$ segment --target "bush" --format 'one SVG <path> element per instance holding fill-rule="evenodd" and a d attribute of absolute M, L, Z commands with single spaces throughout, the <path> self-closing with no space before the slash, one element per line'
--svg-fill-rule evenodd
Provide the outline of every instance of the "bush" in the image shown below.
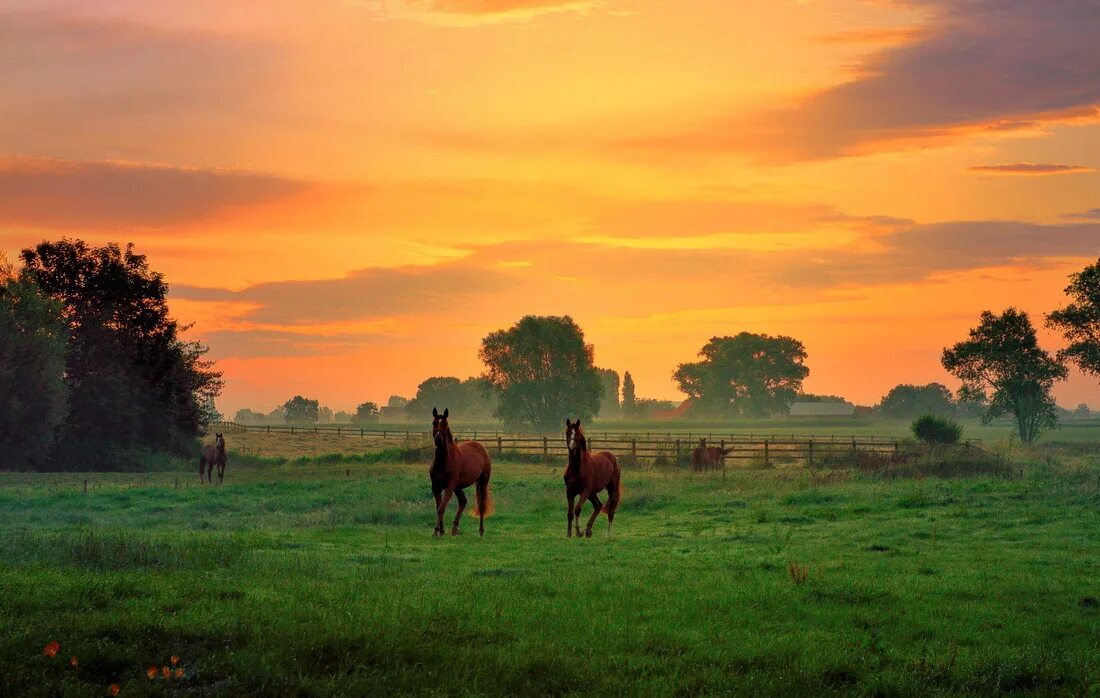
<path fill-rule="evenodd" d="M 951 444 L 958 443 L 962 434 L 962 428 L 959 423 L 951 419 L 929 414 L 918 418 L 912 424 L 911 428 L 915 436 L 922 442 L 932 444 Z"/>

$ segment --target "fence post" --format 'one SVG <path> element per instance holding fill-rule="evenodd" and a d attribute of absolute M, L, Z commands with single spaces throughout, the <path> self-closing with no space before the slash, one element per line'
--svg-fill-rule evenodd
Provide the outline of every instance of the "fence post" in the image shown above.
<path fill-rule="evenodd" d="M 635 464 L 637 463 L 637 440 L 635 436 L 631 442 L 631 451 L 632 459 Z"/>
<path fill-rule="evenodd" d="M 676 457 L 676 464 L 678 467 L 681 463 L 681 448 L 680 439 L 675 439 Z"/>
<path fill-rule="evenodd" d="M 543 454 L 544 462 L 549 461 L 548 454 L 548 438 L 544 436 L 543 439 Z"/>
<path fill-rule="evenodd" d="M 498 457 L 503 457 L 503 451 L 502 438 L 498 433 L 497 438 L 497 453 Z"/>
<path fill-rule="evenodd" d="M 83 482 L 83 494 L 87 496 L 87 489 L 88 481 L 85 479 Z"/>
<path fill-rule="evenodd" d="M 814 466 L 813 455 L 813 442 L 812 437 L 808 442 L 808 464 L 810 469 L 812 470 Z"/>
<path fill-rule="evenodd" d="M 765 467 L 768 467 L 770 464 L 769 441 L 768 439 L 764 439 L 764 455 Z"/>

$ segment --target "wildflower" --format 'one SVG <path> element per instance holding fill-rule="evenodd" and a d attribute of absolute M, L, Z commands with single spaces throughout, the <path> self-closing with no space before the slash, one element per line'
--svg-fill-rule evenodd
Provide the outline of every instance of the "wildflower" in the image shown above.
<path fill-rule="evenodd" d="M 109 694 L 113 696 L 118 695 L 121 690 L 119 684 L 111 684 L 107 689 Z"/>
<path fill-rule="evenodd" d="M 50 642 L 44 647 L 43 652 L 44 655 L 50 657 L 56 657 L 61 649 L 60 643 L 55 640 Z"/>
<path fill-rule="evenodd" d="M 69 662 L 70 666 L 74 667 L 74 668 L 78 666 L 79 662 L 78 658 L 76 656 L 72 656 Z"/>
<path fill-rule="evenodd" d="M 147 669 L 146 673 L 149 679 L 153 679 L 157 676 L 158 668 L 155 666 L 151 666 Z"/>
<path fill-rule="evenodd" d="M 170 663 L 174 666 L 178 664 L 180 659 L 178 656 L 173 655 L 170 659 Z"/>

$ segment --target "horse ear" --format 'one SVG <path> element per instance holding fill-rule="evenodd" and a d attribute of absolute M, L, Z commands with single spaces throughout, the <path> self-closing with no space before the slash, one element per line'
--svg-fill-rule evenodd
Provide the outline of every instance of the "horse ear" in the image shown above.
<path fill-rule="evenodd" d="M 445 408 L 443 415 L 444 419 L 448 418 L 449 414 L 449 408 Z"/>
<path fill-rule="evenodd" d="M 571 428 L 571 426 L 572 426 L 569 418 L 567 418 L 566 417 L 565 422 L 567 429 Z"/>
<path fill-rule="evenodd" d="M 432 413 L 434 418 L 438 419 L 439 416 L 438 411 L 436 407 L 433 407 Z"/>
<path fill-rule="evenodd" d="M 578 420 L 576 420 L 575 427 L 578 428 L 581 426 L 581 421 L 578 417 Z"/>

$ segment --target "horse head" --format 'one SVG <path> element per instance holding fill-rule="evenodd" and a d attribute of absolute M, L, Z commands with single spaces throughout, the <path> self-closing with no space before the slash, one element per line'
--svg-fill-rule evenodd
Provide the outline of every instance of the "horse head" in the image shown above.
<path fill-rule="evenodd" d="M 573 424 L 567 417 L 566 422 L 566 439 L 568 450 L 571 455 L 587 450 L 587 445 L 586 438 L 581 427 L 581 422 L 579 419 Z"/>
<path fill-rule="evenodd" d="M 434 442 L 438 447 L 453 442 L 453 436 L 448 423 L 449 408 L 445 408 L 444 412 L 440 414 L 437 409 L 433 406 L 433 419 L 432 434 Z"/>
<path fill-rule="evenodd" d="M 219 452 L 225 452 L 225 442 L 222 433 L 216 433 L 215 446 Z"/>

